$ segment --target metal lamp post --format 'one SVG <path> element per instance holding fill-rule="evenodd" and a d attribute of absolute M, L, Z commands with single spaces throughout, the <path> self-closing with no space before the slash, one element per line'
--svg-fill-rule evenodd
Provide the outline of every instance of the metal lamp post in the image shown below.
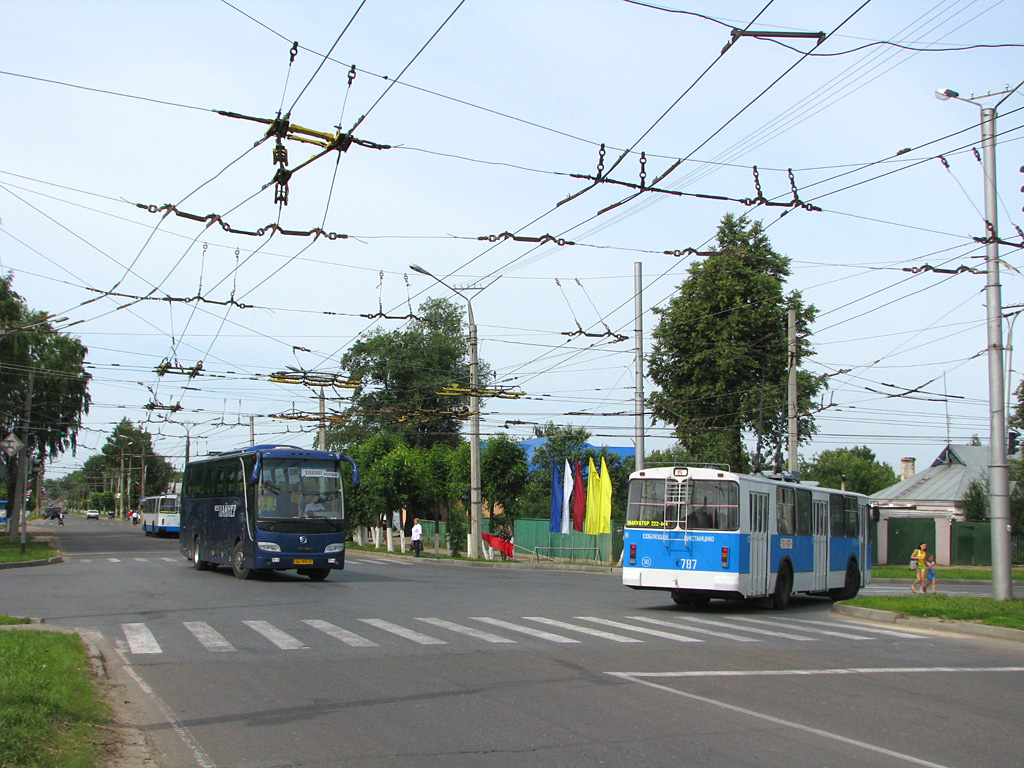
<path fill-rule="evenodd" d="M 1012 598 L 1009 481 L 1006 439 L 1002 331 L 1002 306 L 999 264 L 995 146 L 996 109 L 979 104 L 978 98 L 988 98 L 1012 92 L 1006 91 L 981 97 L 962 98 L 957 91 L 946 89 L 935 93 L 939 100 L 955 99 L 973 104 L 981 109 L 982 152 L 985 181 L 985 214 L 988 230 L 986 234 L 986 288 L 990 426 L 989 497 L 993 575 L 993 599 L 1006 600 Z"/>
<path fill-rule="evenodd" d="M 482 512 L 482 501 L 480 467 L 480 445 L 478 345 L 477 328 L 474 317 L 471 298 L 417 264 L 410 264 L 410 269 L 433 279 L 458 295 L 466 301 L 468 312 L 470 359 L 470 469 L 471 473 L 470 504 L 471 509 L 470 532 L 467 555 L 471 558 L 478 558 L 481 552 Z"/>

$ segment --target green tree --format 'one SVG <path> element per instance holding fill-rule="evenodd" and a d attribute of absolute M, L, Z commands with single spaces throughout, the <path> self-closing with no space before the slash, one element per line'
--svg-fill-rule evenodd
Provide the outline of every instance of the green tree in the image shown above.
<path fill-rule="evenodd" d="M 463 310 L 447 299 L 431 299 L 420 305 L 417 316 L 404 329 L 388 332 L 377 328 L 357 340 L 341 359 L 341 366 L 361 385 L 354 391 L 348 412 L 350 423 L 330 429 L 330 443 L 337 446 L 353 444 L 383 430 L 398 436 L 412 448 L 428 447 L 438 442 L 456 446 L 466 414 L 458 411 L 468 407 L 470 378 L 467 335 L 463 327 Z M 437 393 L 453 384 L 463 387 L 463 394 L 443 395 Z M 489 372 L 485 364 L 481 364 L 479 374 L 481 386 L 489 379 Z"/>
<path fill-rule="evenodd" d="M 845 478 L 847 489 L 854 492 L 869 495 L 896 483 L 899 479 L 889 464 L 877 461 L 875 454 L 866 446 L 843 448 L 824 451 L 816 455 L 809 461 L 801 461 L 801 478 L 805 480 L 816 481 L 825 487 L 840 489 Z"/>
<path fill-rule="evenodd" d="M 983 522 L 989 520 L 988 476 L 972 480 L 968 484 L 961 501 L 966 522 Z M 1009 460 L 1009 471 L 1012 489 L 1010 495 L 1011 533 L 1015 535 L 1024 534 L 1024 463 L 1020 460 Z"/>
<path fill-rule="evenodd" d="M 491 517 L 495 505 L 500 505 L 507 523 L 512 528 L 518 515 L 518 501 L 527 483 L 528 473 L 526 452 L 521 443 L 504 436 L 498 436 L 489 440 L 481 455 L 481 473 L 482 495 L 491 505 Z"/>
<path fill-rule="evenodd" d="M 115 511 L 116 505 L 116 498 L 114 492 L 110 491 L 98 491 L 92 493 L 88 498 L 88 507 L 99 511 L 110 512 Z"/>
<path fill-rule="evenodd" d="M 667 307 L 654 309 L 659 316 L 647 372 L 660 389 L 647 399 L 655 417 L 673 426 L 681 448 L 705 462 L 722 462 L 739 471 L 769 463 L 767 459 L 781 450 L 786 431 L 785 410 L 788 370 L 787 314 L 790 307 L 797 310 L 799 426 L 801 441 L 816 433 L 810 407 L 826 383 L 799 369 L 799 363 L 812 354 L 808 331 L 816 313 L 814 306 L 804 305 L 798 292 L 783 295 L 785 280 L 790 274 L 790 260 L 774 251 L 760 223 L 726 214 L 718 229 L 716 245 L 702 262 L 695 262 Z M 758 446 L 752 458 L 744 447 L 744 434 L 758 434 Z"/>
<path fill-rule="evenodd" d="M 99 471 L 114 482 L 115 493 L 126 488 L 125 510 L 137 509 L 142 495 L 159 495 L 165 493 L 175 476 L 173 465 L 153 449 L 151 434 L 134 426 L 129 419 L 125 418 L 115 426 L 100 452 L 102 458 L 92 465 L 91 471 Z M 144 475 L 145 479 L 144 488 L 141 481 Z"/>

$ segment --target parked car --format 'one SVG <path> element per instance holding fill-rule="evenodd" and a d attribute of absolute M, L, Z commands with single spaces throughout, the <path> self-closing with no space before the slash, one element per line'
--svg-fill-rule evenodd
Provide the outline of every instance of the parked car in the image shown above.
<path fill-rule="evenodd" d="M 98 510 L 91 509 L 93 510 L 86 510 L 85 515 L 86 519 L 99 519 L 100 514 Z"/>

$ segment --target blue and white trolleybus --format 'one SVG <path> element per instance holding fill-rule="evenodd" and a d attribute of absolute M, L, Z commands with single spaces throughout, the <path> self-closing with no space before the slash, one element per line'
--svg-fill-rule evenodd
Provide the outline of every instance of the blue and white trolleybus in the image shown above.
<path fill-rule="evenodd" d="M 185 469 L 182 492 L 180 550 L 200 570 L 219 565 L 230 565 L 235 576 L 244 580 L 257 571 L 293 569 L 315 581 L 326 579 L 332 569 L 344 569 L 346 528 L 341 462 L 351 463 L 353 486 L 358 486 L 358 471 L 354 460 L 337 453 L 305 449 L 292 446 L 258 445 L 190 461 Z"/>
<path fill-rule="evenodd" d="M 824 595 L 836 600 L 853 598 L 871 577 L 868 501 L 863 495 L 800 483 L 785 476 L 744 475 L 713 467 L 676 466 L 640 470 L 631 474 L 624 536 L 623 585 L 636 589 L 667 590 L 678 605 L 703 605 L 713 598 L 731 599 L 768 598 L 776 609 L 786 609 L 793 593 Z"/>
<path fill-rule="evenodd" d="M 141 517 L 142 527 L 145 534 L 156 536 L 167 535 L 178 536 L 180 526 L 180 514 L 179 509 L 180 501 L 178 495 L 159 495 L 155 496 L 143 497 L 141 501 L 142 512 Z"/>

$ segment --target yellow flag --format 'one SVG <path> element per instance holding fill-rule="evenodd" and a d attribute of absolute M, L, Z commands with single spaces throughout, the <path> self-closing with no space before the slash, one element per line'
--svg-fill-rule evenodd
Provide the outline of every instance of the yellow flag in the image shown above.
<path fill-rule="evenodd" d="M 600 503 L 599 524 L 597 533 L 611 533 L 611 513 L 612 485 L 610 475 L 604 458 L 602 457 L 601 461 L 600 482 L 600 492 L 599 490 Z"/>
<path fill-rule="evenodd" d="M 599 530 L 600 506 L 600 480 L 592 458 L 589 461 L 584 529 L 584 534 L 597 534 Z"/>

